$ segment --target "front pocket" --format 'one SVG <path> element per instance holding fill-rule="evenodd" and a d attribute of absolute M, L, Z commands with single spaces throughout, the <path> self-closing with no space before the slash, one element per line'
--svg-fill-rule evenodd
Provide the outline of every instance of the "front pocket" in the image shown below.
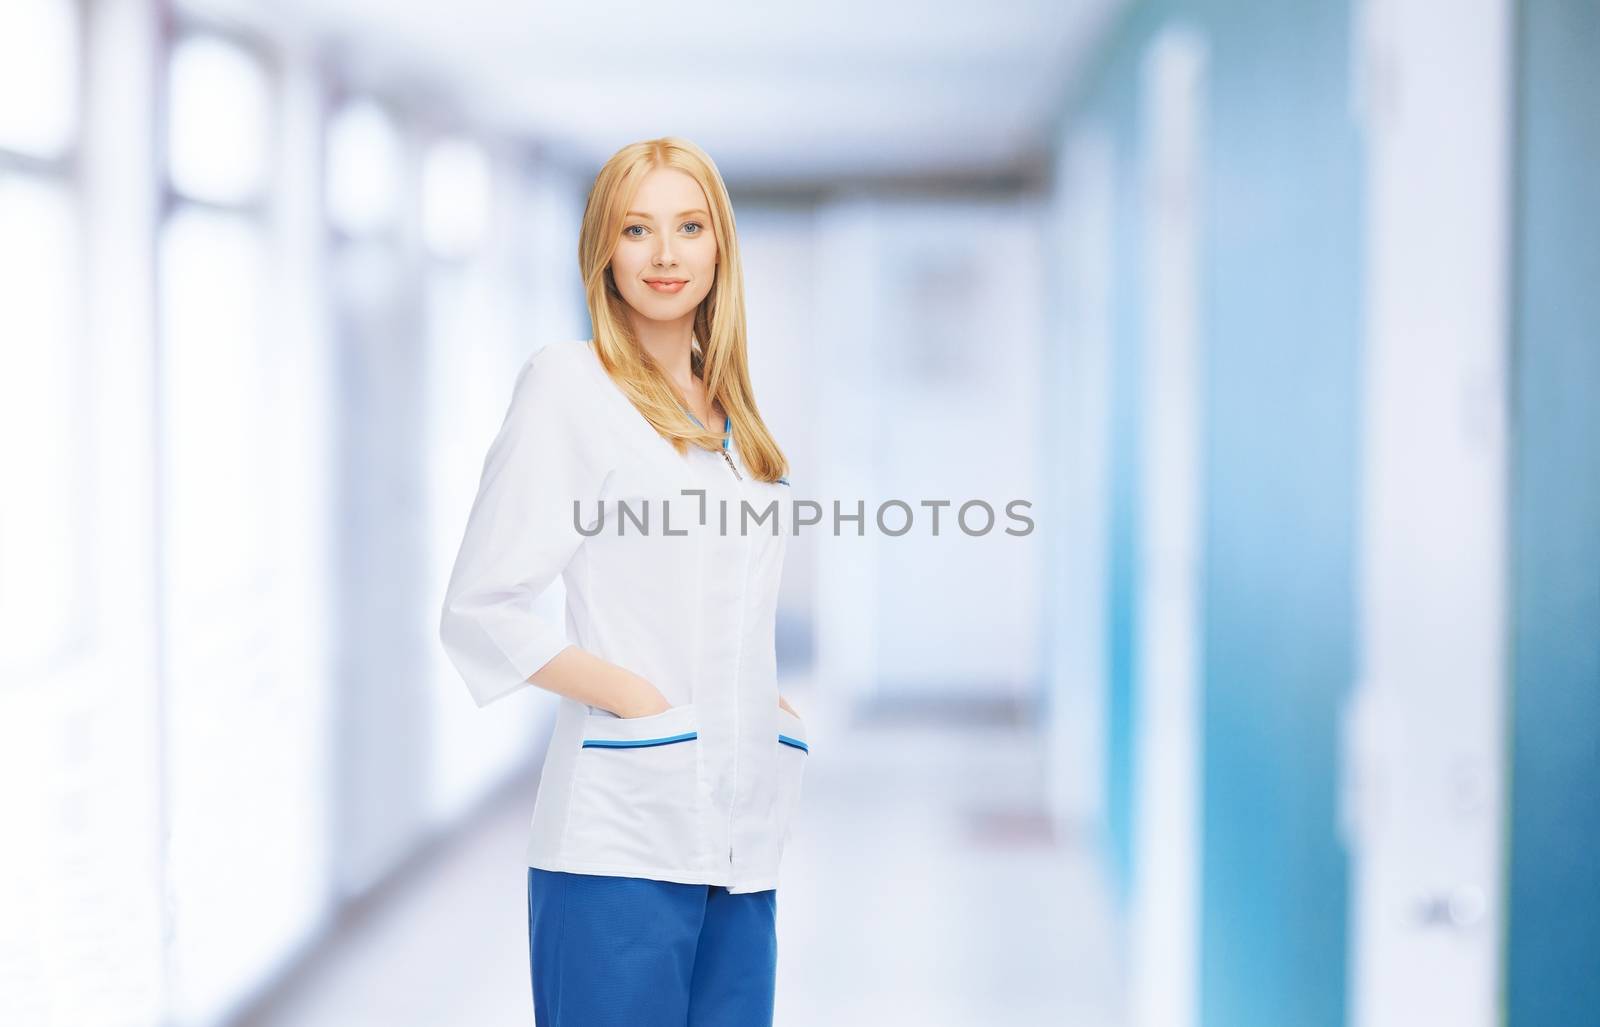
<path fill-rule="evenodd" d="M 775 813 L 781 842 L 785 843 L 790 839 L 800 797 L 806 760 L 809 750 L 804 723 L 799 717 L 780 707 L 778 737 L 778 787 Z"/>
<path fill-rule="evenodd" d="M 691 702 L 645 717 L 629 718 L 592 714 L 585 717 L 580 751 L 574 765 L 566 854 L 574 861 L 622 866 L 682 869 L 692 866 L 701 847 L 697 800 L 699 750 L 694 706 Z"/>

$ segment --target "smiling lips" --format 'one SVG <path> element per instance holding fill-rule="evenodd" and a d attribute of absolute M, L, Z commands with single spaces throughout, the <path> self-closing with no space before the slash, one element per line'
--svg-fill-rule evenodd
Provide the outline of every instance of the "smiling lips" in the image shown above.
<path fill-rule="evenodd" d="M 671 278 L 648 278 L 644 281 L 654 290 L 665 293 L 678 293 L 684 286 L 687 280 Z"/>

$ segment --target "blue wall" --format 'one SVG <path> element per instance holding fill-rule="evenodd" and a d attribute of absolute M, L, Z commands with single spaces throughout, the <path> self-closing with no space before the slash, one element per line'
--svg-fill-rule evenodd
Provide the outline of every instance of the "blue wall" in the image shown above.
<path fill-rule="evenodd" d="M 1204 246 L 1205 316 L 1204 713 L 1201 993 L 1202 1023 L 1215 1027 L 1344 1024 L 1348 890 L 1346 853 L 1336 834 L 1338 712 L 1353 675 L 1361 312 L 1361 158 L 1355 127 L 1347 111 L 1349 11 L 1345 3 L 1281 2 L 1211 4 L 1211 123 Z"/>
<path fill-rule="evenodd" d="M 1600 704 L 1600 198 L 1600 7 L 1591 0 L 1533 0 L 1522 7 L 1519 34 L 1516 238 L 1513 327 L 1514 364 L 1512 545 L 1512 700 L 1507 982 L 1507 1022 L 1514 1027 L 1600 1023 Z"/>
<path fill-rule="evenodd" d="M 1136 792 L 1134 734 L 1137 715 L 1139 566 L 1138 535 L 1142 451 L 1140 425 L 1143 334 L 1141 263 L 1142 254 L 1140 109 L 1136 57 L 1148 34 L 1149 17 L 1135 17 L 1121 36 L 1114 52 L 1116 74 L 1107 82 L 1100 115 L 1111 128 L 1114 197 L 1111 215 L 1113 255 L 1110 307 L 1108 470 L 1107 580 L 1107 812 L 1117 897 L 1126 904 L 1131 883 L 1134 843 L 1132 816 Z"/>
<path fill-rule="evenodd" d="M 1148 42 L 1163 25 L 1178 18 L 1200 29 L 1211 45 L 1201 213 L 1204 603 L 1202 688 L 1201 1022 L 1209 1027 L 1340 1025 L 1345 1020 L 1347 861 L 1335 829 L 1339 709 L 1353 672 L 1354 588 L 1360 312 L 1360 150 L 1347 107 L 1350 10 L 1345 2 L 1278 1 L 1250 3 L 1143 3 L 1134 7 L 1102 55 L 1063 130 L 1090 119 L 1107 128 L 1115 146 L 1117 184 L 1112 329 L 1108 616 L 1107 801 L 1111 867 L 1125 899 L 1135 846 L 1138 600 L 1139 438 L 1142 333 L 1140 65 Z"/>
<path fill-rule="evenodd" d="M 1137 721 L 1138 539 L 1141 445 L 1141 360 L 1143 324 L 1140 103 L 1138 72 L 1141 55 L 1151 33 L 1165 15 L 1164 5 L 1135 5 L 1101 53 L 1087 86 L 1061 131 L 1069 132 L 1082 123 L 1096 124 L 1110 141 L 1113 179 L 1108 376 L 1107 476 L 1105 613 L 1107 682 L 1105 768 L 1107 833 L 1106 867 L 1119 901 L 1126 904 L 1131 883 L 1134 841 L 1132 816 L 1135 791 L 1134 727 Z"/>

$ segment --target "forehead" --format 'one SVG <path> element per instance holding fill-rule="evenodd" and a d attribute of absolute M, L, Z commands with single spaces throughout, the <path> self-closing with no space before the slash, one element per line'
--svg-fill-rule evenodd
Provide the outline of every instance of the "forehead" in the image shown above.
<path fill-rule="evenodd" d="M 686 172 L 675 168 L 656 168 L 646 175 L 628 206 L 630 212 L 661 216 L 674 216 L 697 209 L 705 209 L 708 205 L 704 192 L 694 178 Z"/>

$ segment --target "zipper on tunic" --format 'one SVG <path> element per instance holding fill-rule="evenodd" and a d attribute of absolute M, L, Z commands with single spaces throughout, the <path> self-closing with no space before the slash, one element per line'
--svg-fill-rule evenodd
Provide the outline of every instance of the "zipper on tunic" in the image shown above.
<path fill-rule="evenodd" d="M 731 416 L 725 416 L 725 434 L 722 444 L 721 452 L 724 459 L 737 480 L 742 481 L 742 476 L 738 470 L 731 455 L 729 448 L 731 440 Z"/>
<path fill-rule="evenodd" d="M 721 451 L 722 456 L 737 480 L 742 481 L 743 477 L 736 465 L 729 450 L 731 439 L 731 416 L 725 415 L 724 434 Z M 734 798 L 730 803 L 730 843 L 728 849 L 730 868 L 734 862 L 734 854 L 731 838 L 733 813 L 732 806 L 736 802 L 737 792 L 737 746 L 735 752 L 734 777 Z M 703 428 L 705 426 L 685 407 L 681 407 L 695 424 Z M 738 696 L 735 692 L 735 717 L 737 721 L 738 705 Z"/>
<path fill-rule="evenodd" d="M 724 459 L 737 480 L 742 481 L 742 475 L 737 468 L 729 450 L 731 438 L 731 416 L 725 414 L 724 437 L 721 451 Z M 703 424 L 685 407 L 680 403 L 685 412 L 695 424 L 703 428 Z"/>

